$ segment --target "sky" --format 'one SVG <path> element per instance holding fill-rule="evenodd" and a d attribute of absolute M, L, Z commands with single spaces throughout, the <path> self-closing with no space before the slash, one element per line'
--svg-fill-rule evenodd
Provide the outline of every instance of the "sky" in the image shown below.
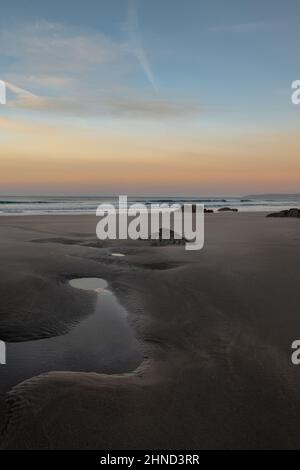
<path fill-rule="evenodd" d="M 98 195 L 110 194 L 149 195 L 237 195 L 259 193 L 297 193 L 300 187 L 300 107 L 291 103 L 291 83 L 300 78 L 300 2 L 296 0 L 226 0 L 150 0 L 51 0 L 12 0 L 1 5 L 0 30 L 0 79 L 6 82 L 8 104 L 0 106 L 0 194 L 17 195 Z"/>

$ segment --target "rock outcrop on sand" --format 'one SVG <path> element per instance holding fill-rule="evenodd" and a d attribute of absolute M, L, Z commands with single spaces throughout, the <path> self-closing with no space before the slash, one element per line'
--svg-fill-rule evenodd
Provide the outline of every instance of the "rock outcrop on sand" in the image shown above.
<path fill-rule="evenodd" d="M 214 211 L 215 210 L 211 209 L 204 208 L 204 213 L 214 213 Z M 196 213 L 196 204 L 192 204 L 192 213 Z M 184 212 L 184 206 L 183 204 L 181 208 L 182 212 Z"/>
<path fill-rule="evenodd" d="M 238 209 L 234 208 L 224 207 L 220 208 L 217 210 L 220 212 L 230 212 L 228 211 L 234 212 L 238 212 Z"/>
<path fill-rule="evenodd" d="M 267 217 L 285 217 L 300 218 L 300 209 L 296 208 L 291 208 L 291 209 L 279 211 L 279 212 L 272 213 L 267 215 Z"/>

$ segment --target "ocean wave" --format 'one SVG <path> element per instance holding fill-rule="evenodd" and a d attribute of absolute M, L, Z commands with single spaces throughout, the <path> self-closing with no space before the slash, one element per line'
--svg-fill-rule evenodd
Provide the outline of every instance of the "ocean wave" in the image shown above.
<path fill-rule="evenodd" d="M 0 200 L 0 205 L 6 205 L 15 204 L 13 205 L 26 204 L 46 204 L 53 203 L 53 201 L 20 201 L 4 200 Z"/>

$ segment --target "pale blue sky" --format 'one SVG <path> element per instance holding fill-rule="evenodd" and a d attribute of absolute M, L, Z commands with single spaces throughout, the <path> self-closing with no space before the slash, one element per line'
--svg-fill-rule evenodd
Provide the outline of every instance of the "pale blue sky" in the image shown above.
<path fill-rule="evenodd" d="M 163 119 L 172 114 L 193 116 L 207 112 L 207 124 L 219 126 L 226 119 L 226 125 L 253 126 L 263 123 L 268 126 L 292 125 L 297 112 L 290 104 L 290 83 L 300 75 L 299 45 L 300 41 L 300 3 L 295 0 L 284 2 L 276 0 L 229 1 L 169 0 L 138 0 L 130 2 L 126 0 L 88 0 L 84 2 L 65 0 L 44 1 L 40 0 L 15 0 L 1 5 L 1 36 L 0 73 L 4 79 L 37 95 L 53 97 L 78 96 L 79 92 L 94 104 L 86 102 L 81 110 L 63 103 L 53 105 L 53 113 L 97 117 L 152 118 L 162 110 Z M 164 102 L 167 110 L 156 109 L 153 103 Z M 101 100 L 104 94 L 108 103 L 97 106 L 97 99 Z M 123 100 L 120 110 L 115 101 Z"/>
<path fill-rule="evenodd" d="M 291 104 L 291 82 L 300 78 L 300 2 L 296 0 L 251 0 L 246 1 L 234 0 L 150 0 L 51 0 L 12 0 L 1 5 L 0 30 L 0 79 L 6 80 L 8 89 L 8 105 L 0 108 L 0 118 L 13 119 L 90 129 L 98 129 L 119 135 L 146 137 L 171 136 L 173 132 L 177 138 L 201 135 L 211 139 L 235 139 L 260 132 L 281 133 L 298 131 L 300 119 L 300 108 Z"/>

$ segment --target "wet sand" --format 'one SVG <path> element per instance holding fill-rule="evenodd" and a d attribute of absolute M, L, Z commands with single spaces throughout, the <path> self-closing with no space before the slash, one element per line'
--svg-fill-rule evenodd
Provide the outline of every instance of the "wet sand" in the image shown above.
<path fill-rule="evenodd" d="M 202 251 L 187 252 L 182 245 L 157 247 L 143 241 L 101 242 L 95 239 L 96 218 L 92 216 L 46 216 L 0 217 L 0 339 L 8 342 L 27 341 L 54 337 L 69 331 L 92 314 L 95 308 L 96 297 L 93 293 L 72 288 L 68 280 L 79 277 L 98 277 L 107 280 L 118 300 L 128 313 L 128 319 L 145 359 L 135 371 L 122 374 L 109 374 L 70 372 L 50 372 L 25 381 L 12 389 L 4 407 L 4 396 L 0 397 L 1 425 L 5 425 L 1 438 L 1 448 L 72 448 L 125 449 L 300 448 L 300 368 L 291 364 L 291 342 L 300 338 L 300 228 L 298 219 L 271 219 L 262 214 L 206 214 L 205 245 Z M 123 253 L 125 257 L 115 257 L 111 253 Z"/>

